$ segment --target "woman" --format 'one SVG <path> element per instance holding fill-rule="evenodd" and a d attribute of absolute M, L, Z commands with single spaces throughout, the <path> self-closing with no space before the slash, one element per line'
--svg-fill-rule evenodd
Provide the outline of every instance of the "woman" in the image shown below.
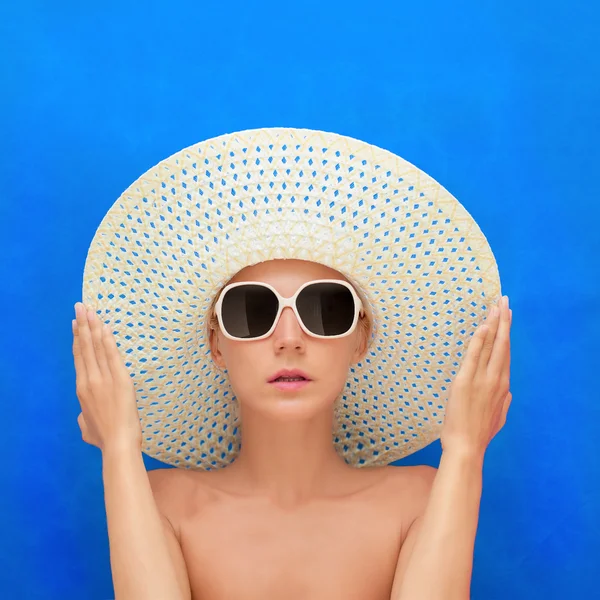
<path fill-rule="evenodd" d="M 449 393 L 441 436 L 443 454 L 439 469 L 428 467 L 361 466 L 345 458 L 338 422 L 340 395 L 355 367 L 373 351 L 373 315 L 367 293 L 338 270 L 319 261 L 289 258 L 249 262 L 215 291 L 209 308 L 206 331 L 212 365 L 223 371 L 235 395 L 235 422 L 239 424 L 239 447 L 232 460 L 215 470 L 159 469 L 146 473 L 141 455 L 144 444 L 134 385 L 113 336 L 92 311 L 87 313 L 78 305 L 74 344 L 78 396 L 83 407 L 79 420 L 84 440 L 101 448 L 112 569 L 116 598 L 199 598 L 211 600 L 256 598 L 369 599 L 468 598 L 480 496 L 483 457 L 490 440 L 504 424 L 511 397 L 508 388 L 510 311 L 502 299 L 499 314 L 489 313 L 487 323 L 476 329 Z M 301 371 L 305 382 L 272 381 L 283 371 Z M 277 302 L 297 296 L 298 302 L 288 306 Z"/>

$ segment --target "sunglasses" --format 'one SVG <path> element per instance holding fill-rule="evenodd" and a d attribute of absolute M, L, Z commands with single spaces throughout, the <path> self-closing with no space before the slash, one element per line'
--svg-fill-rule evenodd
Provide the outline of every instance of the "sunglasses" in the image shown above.
<path fill-rule="evenodd" d="M 260 282 L 241 282 L 230 284 L 223 289 L 216 305 L 216 311 L 220 327 L 225 336 L 233 340 L 258 340 L 270 336 L 274 330 L 284 307 L 291 307 L 305 333 L 316 338 L 331 339 L 343 337 L 352 334 L 357 324 L 359 315 L 364 312 L 363 305 L 353 286 L 344 281 L 324 279 L 304 283 L 291 298 L 283 298 L 271 285 Z"/>

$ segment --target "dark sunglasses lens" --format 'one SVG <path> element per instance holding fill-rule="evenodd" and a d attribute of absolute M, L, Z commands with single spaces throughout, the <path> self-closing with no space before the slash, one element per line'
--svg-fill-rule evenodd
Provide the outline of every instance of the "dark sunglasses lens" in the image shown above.
<path fill-rule="evenodd" d="M 351 327 L 355 312 L 354 298 L 350 290 L 341 284 L 331 283 L 316 283 L 308 286 L 302 290 L 297 299 L 297 307 L 305 326 L 312 332 L 318 335 L 327 336 L 340 335 L 346 333 Z"/>
<path fill-rule="evenodd" d="M 253 338 L 261 336 L 267 333 L 273 324 L 278 310 L 278 300 L 274 293 L 266 287 L 251 284 L 234 287 L 227 291 L 223 299 L 222 308 L 222 318 L 225 329 L 232 336 L 240 338 Z"/>

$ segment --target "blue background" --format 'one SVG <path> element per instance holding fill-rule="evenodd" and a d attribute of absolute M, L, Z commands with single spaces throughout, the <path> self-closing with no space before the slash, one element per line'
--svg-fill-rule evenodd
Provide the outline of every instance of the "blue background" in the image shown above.
<path fill-rule="evenodd" d="M 353 136 L 397 153 L 435 177 L 459 199 L 480 224 L 497 258 L 503 286 L 513 308 L 512 381 L 513 401 L 506 426 L 488 448 L 473 577 L 473 600 L 597 597 L 600 556 L 600 467 L 598 365 L 600 251 L 598 183 L 600 105 L 599 4 L 550 0 L 540 8 L 523 0 L 443 2 L 168 2 L 35 2 L 23 0 L 0 7 L 0 231 L 4 256 L 0 262 L 3 314 L 0 378 L 4 429 L 0 442 L 4 468 L 0 498 L 0 598 L 105 600 L 113 597 L 99 450 L 82 442 L 76 419 L 80 410 L 75 392 L 71 323 L 74 302 L 80 301 L 85 255 L 98 224 L 121 192 L 151 165 L 186 146 L 220 134 L 262 126 L 308 127 Z M 401 463 L 438 465 L 441 449 L 436 442 Z M 164 465 L 145 457 L 148 469 Z"/>

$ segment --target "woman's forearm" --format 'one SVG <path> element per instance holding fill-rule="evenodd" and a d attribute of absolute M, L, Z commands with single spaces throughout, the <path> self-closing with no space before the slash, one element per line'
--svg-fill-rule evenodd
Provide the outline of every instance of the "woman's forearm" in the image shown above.
<path fill-rule="evenodd" d="M 422 520 L 421 527 L 407 565 L 400 589 L 398 600 L 469 600 L 475 538 L 478 524 L 482 484 L 483 456 L 457 452 L 443 452 Z"/>
<path fill-rule="evenodd" d="M 182 597 L 164 533 L 162 520 L 154 499 L 140 449 L 127 447 L 110 449 L 103 452 L 102 465 L 112 575 L 116 600 L 178 600 Z"/>

